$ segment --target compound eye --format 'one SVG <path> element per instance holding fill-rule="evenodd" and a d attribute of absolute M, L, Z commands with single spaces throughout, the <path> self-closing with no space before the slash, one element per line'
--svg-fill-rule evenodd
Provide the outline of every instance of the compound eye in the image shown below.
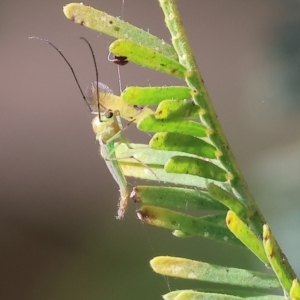
<path fill-rule="evenodd" d="M 106 110 L 104 114 L 105 114 L 105 117 L 109 119 L 113 117 L 114 115 L 113 111 L 109 109 L 107 110 Z"/>

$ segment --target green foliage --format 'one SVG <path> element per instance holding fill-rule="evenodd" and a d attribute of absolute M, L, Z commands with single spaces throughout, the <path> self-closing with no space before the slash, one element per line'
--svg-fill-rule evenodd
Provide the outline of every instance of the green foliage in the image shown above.
<path fill-rule="evenodd" d="M 81 4 L 69 4 L 64 9 L 65 16 L 75 22 L 118 39 L 110 45 L 110 51 L 116 55 L 127 57 L 128 61 L 184 79 L 187 86 L 155 87 L 128 87 L 120 97 L 113 95 L 98 97 L 105 109 L 118 110 L 121 117 L 134 122 L 141 131 L 155 133 L 148 144 L 122 144 L 114 148 L 115 157 L 118 161 L 120 176 L 128 176 L 155 181 L 155 186 L 138 186 L 133 189 L 132 198 L 143 206 L 136 211 L 139 218 L 145 223 L 169 229 L 178 237 L 200 236 L 236 246 L 246 247 L 274 271 L 274 276 L 241 269 L 236 269 L 174 257 L 156 257 L 151 262 L 151 266 L 155 272 L 168 276 L 246 287 L 247 291 L 227 289 L 194 291 L 190 290 L 175 291 L 164 295 L 164 299 L 293 299 L 300 299 L 299 282 L 266 223 L 251 194 L 231 151 L 218 120 L 190 47 L 174 0 L 158 0 L 165 15 L 165 21 L 172 38 L 172 46 L 156 37 L 119 19 Z M 255 289 L 271 289 L 282 286 L 285 297 L 272 295 L 272 292 L 259 292 Z M 211 212 L 199 218 L 188 214 L 187 209 Z M 139 113 L 137 107 L 145 105 L 158 105 L 154 111 L 146 107 Z M 171 183 L 173 187 L 161 186 L 161 182 Z M 185 211 L 180 212 L 173 209 Z"/>

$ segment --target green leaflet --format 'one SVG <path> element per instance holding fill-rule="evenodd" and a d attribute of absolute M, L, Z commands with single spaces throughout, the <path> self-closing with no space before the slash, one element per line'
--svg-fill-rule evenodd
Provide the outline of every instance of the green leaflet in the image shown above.
<path fill-rule="evenodd" d="M 212 293 L 199 292 L 190 290 L 191 291 L 185 291 L 177 295 L 176 300 L 220 300 L 243 300 L 244 298 L 234 296 L 226 294 L 227 295 L 222 294 Z"/>
<path fill-rule="evenodd" d="M 156 119 L 154 115 L 147 115 L 142 117 L 137 124 L 137 128 L 142 131 L 151 132 L 176 132 L 180 134 L 185 134 L 198 137 L 206 137 L 207 133 L 207 128 L 203 125 L 197 122 L 189 120 L 179 119 Z"/>
<path fill-rule="evenodd" d="M 264 251 L 263 244 L 261 240 L 257 238 L 257 237 L 241 219 L 232 211 L 228 211 L 227 217 L 226 218 L 226 222 L 228 227 L 233 234 L 251 251 L 266 265 L 269 265 L 268 260 Z"/>
<path fill-rule="evenodd" d="M 188 279 L 198 280 L 208 282 L 232 285 L 244 287 L 267 289 L 278 288 L 281 286 L 275 276 L 252 271 L 234 268 L 230 268 L 211 264 L 177 257 L 159 256 L 151 260 L 150 263 L 154 271 L 163 275 Z"/>
<path fill-rule="evenodd" d="M 150 141 L 149 144 L 152 149 L 164 150 L 173 151 L 177 151 L 192 154 L 203 157 L 212 159 L 216 158 L 216 149 L 213 145 L 209 144 L 202 140 L 198 138 L 192 136 L 179 133 L 175 132 L 161 132 L 155 134 Z M 205 177 L 207 176 L 202 176 Z"/>
<path fill-rule="evenodd" d="M 210 291 L 209 292 L 203 291 L 183 290 L 179 290 L 171 292 L 162 296 L 164 300 L 246 300 L 244 299 L 251 300 L 286 300 L 285 297 L 281 296 L 255 292 L 251 291 L 243 291 L 235 290 L 229 289 L 231 290 L 222 290 L 220 291 L 216 290 L 216 292 Z"/>
<path fill-rule="evenodd" d="M 166 162 L 165 167 L 166 172 L 169 173 L 187 174 L 195 176 L 207 178 L 223 182 L 227 181 L 227 174 L 225 170 L 211 163 L 197 158 L 185 156 L 173 156 Z"/>
<path fill-rule="evenodd" d="M 129 86 L 122 92 L 121 96 L 124 101 L 130 104 L 135 105 L 142 105 L 140 106 L 149 105 L 157 105 L 162 101 L 167 99 L 171 99 L 182 100 L 191 98 L 191 91 L 189 87 L 183 86 L 174 86 L 152 87 L 143 87 Z"/>
<path fill-rule="evenodd" d="M 298 279 L 294 279 L 292 283 L 292 286 L 289 293 L 292 300 L 299 300 L 300 298 L 300 286 L 299 281 Z"/>
<path fill-rule="evenodd" d="M 201 217 L 202 220 L 211 223 L 216 224 L 220 226 L 225 227 L 227 228 L 226 221 L 226 214 L 225 217 L 223 213 L 219 213 L 219 214 L 212 215 L 208 215 Z"/>
<path fill-rule="evenodd" d="M 234 237 L 228 229 L 220 225 L 204 221 L 200 218 L 193 217 L 189 215 L 174 211 L 164 208 L 152 206 L 142 206 L 137 212 L 139 219 L 143 222 L 152 225 L 169 229 L 176 232 L 177 231 L 189 236 L 197 235 L 217 241 L 235 245 L 241 245 L 240 241 Z"/>
<path fill-rule="evenodd" d="M 160 119 L 166 119 L 191 118 L 195 118 L 199 119 L 199 114 L 200 108 L 192 101 L 194 100 L 163 100 L 158 106 L 155 113 L 155 118 Z"/>
<path fill-rule="evenodd" d="M 133 177 L 139 179 L 150 180 L 155 181 L 159 183 L 167 183 L 179 185 L 192 187 L 196 187 L 200 189 L 205 189 L 210 182 L 208 179 L 189 175 L 168 173 L 163 169 L 163 166 L 153 165 L 148 165 L 146 167 L 136 162 L 132 163 L 126 163 L 120 162 L 121 168 L 124 175 L 129 177 Z M 157 149 L 152 151 L 158 151 Z"/>
<path fill-rule="evenodd" d="M 224 178 L 225 174 L 221 173 L 222 169 L 210 163 L 204 164 L 205 169 L 201 171 L 197 170 L 197 174 L 187 173 L 179 174 L 173 171 L 173 159 L 182 158 L 187 158 L 184 156 L 175 156 L 170 159 L 164 164 L 150 164 L 141 160 L 142 164 L 129 156 L 122 155 L 127 153 L 129 154 L 134 153 L 134 157 L 143 157 L 143 151 L 139 151 L 135 153 L 132 149 L 127 150 L 123 148 L 117 147 L 116 152 L 117 158 L 120 162 L 123 173 L 127 176 L 143 179 L 151 180 L 188 186 L 192 186 L 205 189 L 210 182 L 207 176 L 214 177 L 213 180 L 220 181 Z M 148 161 L 155 160 L 155 155 L 163 154 L 164 157 L 168 157 L 168 151 L 156 152 L 160 150 L 152 150 L 154 157 L 149 157 L 145 156 L 145 160 Z M 209 172 L 211 170 L 214 176 L 206 175 L 205 172 Z M 201 165 L 207 162 L 203 161 L 199 164 Z M 193 162 L 198 159 L 191 158 Z M 151 153 L 148 148 L 146 153 Z M 178 163 L 177 166 L 182 167 Z M 194 171 L 194 168 L 189 171 Z M 163 157 L 159 158 L 163 160 Z M 189 165 L 186 166 L 188 169 Z"/>
<path fill-rule="evenodd" d="M 142 162 L 144 165 L 151 166 L 160 166 L 163 170 L 163 167 L 168 160 L 173 156 L 179 154 L 179 152 L 171 151 L 158 151 L 151 149 L 148 145 L 142 144 L 129 144 L 130 148 L 128 148 L 126 144 L 122 143 L 118 143 L 120 144 L 115 144 L 116 148 L 115 152 L 117 157 L 120 162 L 125 162 L 133 165 L 135 164 L 139 164 L 138 161 Z"/>
<path fill-rule="evenodd" d="M 127 60 L 148 68 L 168 74 L 176 77 L 185 78 L 186 68 L 176 61 L 156 51 L 136 43 L 128 40 L 118 39 L 110 45 L 109 50 L 117 56 L 122 56 L 127 57 Z"/>
<path fill-rule="evenodd" d="M 200 218 L 202 222 L 209 224 L 209 223 L 224 229 L 226 232 L 227 230 L 227 226 L 225 221 L 226 215 L 226 213 L 219 213 L 215 215 L 206 215 Z M 194 236 L 190 233 L 185 232 L 178 230 L 174 230 L 173 233 L 174 236 L 181 238 L 186 238 Z M 228 237 L 225 237 L 225 241 L 227 238 Z"/>
<path fill-rule="evenodd" d="M 118 38 L 127 39 L 133 42 L 138 43 L 144 46 L 163 54 L 169 58 L 177 60 L 177 55 L 173 47 L 165 42 L 161 39 L 120 19 L 107 14 L 107 13 L 100 11 L 88 6 L 86 6 L 81 3 L 71 3 L 63 7 L 63 11 L 66 17 L 71 20 L 75 23 L 79 24 L 91 29 L 105 34 L 113 37 Z"/>
<path fill-rule="evenodd" d="M 193 117 L 199 117 L 199 108 L 191 99 L 191 89 L 185 86 L 173 86 L 151 87 L 143 87 L 129 86 L 122 92 L 121 96 L 124 101 L 129 104 L 136 105 L 158 105 L 155 114 L 155 118 L 160 119 L 172 118 L 173 119 Z"/>
<path fill-rule="evenodd" d="M 196 187 L 199 189 L 206 189 L 211 180 L 203 177 L 198 177 L 186 174 L 167 173 L 164 169 L 164 166 L 172 156 L 180 155 L 180 152 L 172 151 L 153 150 L 148 145 L 140 144 L 129 144 L 131 148 L 129 149 L 126 144 L 118 143 L 115 148 L 116 157 L 120 163 L 123 172 L 125 176 L 133 177 L 141 179 L 151 180 L 168 183 Z M 216 180 L 215 184 L 219 184 Z M 187 157 L 190 154 L 186 154 Z"/>
<path fill-rule="evenodd" d="M 148 165 L 148 168 L 151 168 L 151 171 L 144 166 L 136 162 L 134 163 L 124 163 L 122 162 L 120 163 L 123 174 L 128 177 L 133 177 L 139 179 L 149 180 L 164 183 L 176 184 L 178 185 L 202 188 L 204 189 L 207 185 L 207 180 L 203 178 L 199 178 L 194 176 L 184 175 L 178 174 L 166 173 L 162 165 L 160 169 L 158 165 Z"/>
<path fill-rule="evenodd" d="M 157 186 L 136 186 L 133 190 L 131 197 L 134 201 L 140 204 L 156 206 L 189 210 L 189 209 L 208 210 L 226 210 L 226 207 L 220 203 L 216 201 L 206 192 L 193 189 L 173 187 Z M 211 222 L 217 223 L 213 215 Z M 222 219 L 225 224 L 224 216 Z"/>
<path fill-rule="evenodd" d="M 247 214 L 247 209 L 234 195 L 223 189 L 213 183 L 210 183 L 208 187 L 208 191 L 212 197 L 221 203 L 226 206 L 231 210 L 235 212 L 239 217 L 243 219 L 246 218 Z"/>

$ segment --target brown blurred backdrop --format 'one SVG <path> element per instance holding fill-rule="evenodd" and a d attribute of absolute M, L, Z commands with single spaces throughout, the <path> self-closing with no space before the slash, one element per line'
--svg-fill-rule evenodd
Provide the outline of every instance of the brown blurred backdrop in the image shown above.
<path fill-rule="evenodd" d="M 154 255 L 174 255 L 221 264 L 259 269 L 249 252 L 227 247 L 198 238 L 183 240 L 172 237 L 171 232 L 143 225 L 137 219 L 134 212 L 135 206 L 131 203 L 124 221 L 115 220 L 118 196 L 118 189 L 99 154 L 97 144 L 90 126 L 91 116 L 84 104 L 67 65 L 47 44 L 27 38 L 33 35 L 49 39 L 62 50 L 73 66 L 83 89 L 95 78 L 92 59 L 87 47 L 78 37 L 84 36 L 92 43 L 97 57 L 101 81 L 118 93 L 118 79 L 116 66 L 107 61 L 107 49 L 111 39 L 74 24 L 65 18 L 62 12 L 65 1 L 13 1 L 1 1 L 0 84 L 1 88 L 0 119 L 0 299 L 56 299 L 159 299 L 160 295 L 169 291 L 166 280 L 150 270 L 148 262 Z M 300 273 L 298 250 L 300 246 L 300 197 L 300 143 L 299 139 L 300 77 L 300 6 L 298 1 L 178 0 L 179 7 L 198 62 L 222 124 L 236 156 L 269 223 L 296 271 Z M 122 18 L 170 41 L 157 1 L 126 0 Z M 120 70 L 123 87 L 127 85 L 158 85 L 179 83 L 172 78 L 130 64 Z M 122 1 L 91 0 L 84 3 L 117 16 L 121 15 Z M 181 280 L 170 280 L 171 290 L 200 285 Z"/>

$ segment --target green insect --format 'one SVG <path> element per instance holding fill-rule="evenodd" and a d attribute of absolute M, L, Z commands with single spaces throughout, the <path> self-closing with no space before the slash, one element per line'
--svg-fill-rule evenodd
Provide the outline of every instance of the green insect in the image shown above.
<path fill-rule="evenodd" d="M 129 197 L 129 192 L 127 182 L 125 176 L 124 176 L 119 163 L 116 157 L 115 152 L 115 142 L 120 141 L 127 142 L 122 134 L 122 127 L 118 124 L 121 124 L 119 115 L 115 115 L 111 114 L 107 116 L 101 115 L 94 118 L 92 122 L 93 129 L 96 135 L 96 139 L 99 141 L 100 149 L 101 156 L 103 157 L 110 172 L 119 187 L 120 194 L 120 198 L 117 219 L 123 219 L 124 215 L 127 205 Z M 115 116 L 118 122 L 116 124 Z"/>
<path fill-rule="evenodd" d="M 81 38 L 87 43 L 91 51 L 96 71 L 96 82 L 92 83 L 90 96 L 86 97 L 82 90 L 72 67 L 60 50 L 48 40 L 37 37 L 30 37 L 46 42 L 51 46 L 59 53 L 69 66 L 83 98 L 92 114 L 98 115 L 92 120 L 92 126 L 100 146 L 100 151 L 101 155 L 104 159 L 109 170 L 119 187 L 120 195 L 119 205 L 117 216 L 118 219 L 123 219 L 129 197 L 128 185 L 115 154 L 116 142 L 123 142 L 128 144 L 127 140 L 122 134 L 122 125 L 119 111 L 117 109 L 114 111 L 110 109 L 106 109 L 104 105 L 108 100 L 110 104 L 114 103 L 111 99 L 118 100 L 118 98 L 114 98 L 111 90 L 104 84 L 98 82 L 98 72 L 94 53 L 90 44 L 85 38 Z M 131 105 L 124 103 L 124 106 L 116 104 L 115 108 L 119 108 L 124 116 L 128 116 L 129 119 L 133 120 L 134 116 L 140 112 L 140 109 Z"/>
<path fill-rule="evenodd" d="M 102 105 L 100 99 L 111 96 L 111 90 L 105 85 L 97 81 L 98 84 L 93 83 L 91 88 L 95 88 L 95 93 L 93 93 L 93 97 L 87 98 L 87 102 L 93 113 L 99 114 L 92 121 L 92 126 L 95 134 L 100 146 L 100 153 L 104 160 L 111 174 L 118 185 L 119 186 L 120 196 L 117 218 L 121 220 L 124 216 L 130 194 L 125 176 L 122 171 L 118 160 L 115 154 L 116 142 L 122 142 L 128 145 L 128 142 L 122 134 L 122 124 L 118 109 L 113 112 L 110 108 L 103 113 L 99 113 L 99 110 Z"/>

